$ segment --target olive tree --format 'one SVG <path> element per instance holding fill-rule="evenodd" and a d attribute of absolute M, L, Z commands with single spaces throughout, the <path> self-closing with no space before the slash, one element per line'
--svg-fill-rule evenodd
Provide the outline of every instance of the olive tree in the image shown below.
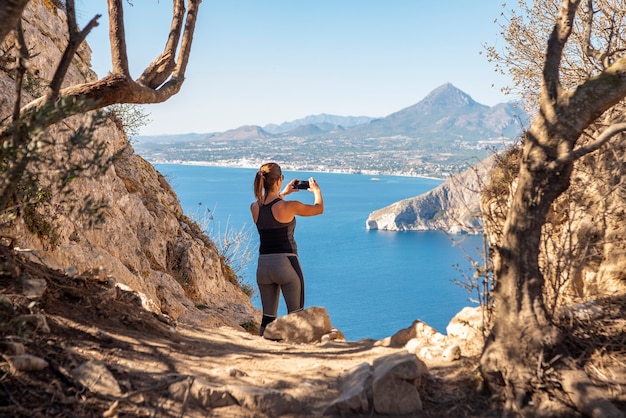
<path fill-rule="evenodd" d="M 21 16 L 29 0 L 8 0 L 0 3 L 0 45 L 12 30 L 15 35 L 15 64 L 14 75 L 16 90 L 12 115 L 0 115 L 1 176 L 0 181 L 0 214 L 6 209 L 27 172 L 29 165 L 41 158 L 40 145 L 46 129 L 69 117 L 119 104 L 146 104 L 163 102 L 179 92 L 184 81 L 199 7 L 202 0 L 187 0 L 185 8 L 185 0 L 172 0 L 173 8 L 170 28 L 164 28 L 168 35 L 163 51 L 147 67 L 136 80 L 130 75 L 123 15 L 123 0 L 108 0 L 109 31 L 112 61 L 112 70 L 105 76 L 97 80 L 67 87 L 63 87 L 67 72 L 78 48 L 93 28 L 98 25 L 99 14 L 90 20 L 82 30 L 77 27 L 74 0 L 54 1 L 54 4 L 64 9 L 67 25 L 68 43 L 57 65 L 53 76 L 40 95 L 27 103 L 22 103 L 24 95 L 24 81 L 28 66 L 29 53 L 21 23 Z M 76 143 L 95 128 L 91 127 L 73 136 Z M 97 149 L 94 161 L 100 159 L 102 149 Z"/>
<path fill-rule="evenodd" d="M 491 388 L 504 388 L 507 413 L 533 415 L 544 406 L 535 389 L 544 385 L 540 371 L 547 366 L 557 373 L 568 398 L 563 401 L 574 405 L 583 414 L 591 416 L 624 416 L 595 390 L 584 373 L 578 370 L 563 346 L 563 335 L 546 308 L 544 296 L 546 281 L 539 264 L 542 229 L 551 206 L 569 187 L 575 162 L 588 154 L 603 151 L 610 140 L 625 131 L 623 100 L 626 96 L 625 15 L 624 1 L 608 0 L 537 0 L 531 6 L 521 0 L 519 10 L 512 13 L 504 26 L 503 36 L 508 43 L 503 53 L 489 47 L 488 56 L 510 71 L 519 92 L 523 93 L 536 113 L 530 127 L 522 139 L 519 169 L 498 244 L 494 248 L 494 321 L 481 358 L 481 370 Z"/>

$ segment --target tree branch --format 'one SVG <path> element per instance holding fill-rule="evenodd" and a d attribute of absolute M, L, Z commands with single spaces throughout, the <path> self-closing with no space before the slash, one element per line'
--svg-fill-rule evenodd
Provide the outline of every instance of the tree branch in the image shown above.
<path fill-rule="evenodd" d="M 591 42 L 591 38 L 593 18 L 594 11 L 593 10 L 593 0 L 586 0 L 586 8 L 583 13 L 583 18 L 582 20 L 584 24 L 583 29 L 583 35 L 584 49 L 589 56 L 593 56 L 597 53 Z"/>
<path fill-rule="evenodd" d="M 611 58 L 611 54 L 610 52 L 612 48 L 616 35 L 615 19 L 613 18 L 610 22 L 610 28 L 605 50 L 605 51 L 601 53 L 600 57 L 603 64 L 605 68 L 610 66 Z"/>
<path fill-rule="evenodd" d="M 111 50 L 112 64 L 113 73 L 118 73 L 130 78 L 130 76 L 125 38 L 125 29 L 124 25 L 122 0 L 108 0 L 109 26 L 109 34 Z"/>
<path fill-rule="evenodd" d="M 203 0 L 189 0 L 188 5 L 189 9 L 187 15 L 185 27 L 179 53 L 179 57 L 176 69 L 173 74 L 173 78 L 180 81 L 182 83 L 188 62 L 191 50 L 192 42 L 200 4 Z"/>
<path fill-rule="evenodd" d="M 94 27 L 98 25 L 98 20 L 101 16 L 97 15 L 89 22 L 83 30 L 79 32 L 77 29 L 74 4 L 74 0 L 66 0 L 67 25 L 69 37 L 69 42 L 65 49 L 62 57 L 47 91 L 46 96 L 49 103 L 53 102 L 57 98 L 63 81 L 73 58 L 81 44 Z"/>
<path fill-rule="evenodd" d="M 542 95 L 546 98 L 542 102 L 554 104 L 558 100 L 560 89 L 560 66 L 563 56 L 563 52 L 567 41 L 572 32 L 573 22 L 578 6 L 581 0 L 563 0 L 556 23 L 549 37 L 548 42 L 543 72 L 543 78 Z M 547 120 L 554 122 L 555 118 L 553 109 L 542 109 L 546 115 Z"/>
<path fill-rule="evenodd" d="M 144 77 L 145 84 L 133 81 L 129 73 L 124 34 L 122 4 L 122 0 L 108 0 L 109 8 L 110 38 L 113 61 L 113 72 L 97 81 L 68 87 L 58 91 L 58 101 L 48 102 L 48 95 L 36 99 L 22 107 L 20 119 L 26 120 L 30 114 L 45 106 L 50 108 L 44 128 L 72 115 L 103 108 L 112 104 L 126 103 L 143 104 L 164 102 L 179 91 L 184 81 L 184 77 L 189 58 L 198 10 L 202 0 L 188 0 L 188 11 L 185 19 L 184 0 L 175 0 L 174 12 L 171 29 L 177 29 L 179 34 L 170 34 L 164 53 L 153 62 Z M 0 124 L 0 141 L 9 136 L 15 128 L 7 120 Z M 97 23 L 97 15 L 81 33 L 69 37 L 79 43 Z M 168 55 L 167 60 L 172 61 L 163 68 L 156 65 L 164 55 Z M 177 61 L 173 61 L 176 51 L 180 47 Z M 57 74 L 65 74 L 66 70 L 58 69 Z M 166 69 L 174 63 L 174 70 Z M 157 89 L 167 78 L 171 77 L 167 82 Z M 67 100 L 75 105 L 67 107 Z M 63 66 L 68 61 L 62 60 Z M 73 50 L 69 45 L 67 51 Z M 54 86 L 61 85 L 55 82 Z M 73 19 L 68 16 L 68 21 Z M 59 81 L 64 78 L 59 76 Z M 68 59 L 71 62 L 71 54 Z M 182 24 L 185 21 L 184 29 Z"/>
<path fill-rule="evenodd" d="M 556 168 L 562 165 L 571 163 L 576 160 L 598 149 L 616 135 L 625 131 L 626 131 L 626 123 L 619 123 L 611 126 L 607 129 L 594 141 L 584 146 L 582 146 L 560 157 L 548 165 L 551 168 Z"/>
<path fill-rule="evenodd" d="M 13 113 L 13 121 L 16 125 L 20 117 L 21 99 L 21 92 L 23 85 L 24 76 L 27 70 L 27 63 L 29 56 L 28 48 L 24 36 L 21 20 L 18 20 L 16 27 L 17 56 L 16 81 L 16 94 Z"/>
<path fill-rule="evenodd" d="M 171 27 L 166 45 L 162 54 L 153 61 L 144 71 L 137 81 L 138 83 L 151 88 L 156 88 L 167 80 L 176 66 L 175 58 L 176 54 L 176 49 L 178 45 L 183 26 L 185 9 L 184 4 L 184 0 L 174 0 L 174 4 Z"/>
<path fill-rule="evenodd" d="M 6 35 L 14 29 L 21 18 L 23 11 L 30 0 L 3 0 L 2 5 L 0 8 L 0 44 L 5 40 Z"/>
<path fill-rule="evenodd" d="M 593 4 L 593 0 L 586 0 L 586 6 L 584 11 L 582 20 L 583 24 L 583 49 L 586 55 L 593 58 L 598 61 L 603 63 L 605 69 L 607 66 L 606 61 L 610 47 L 610 39 L 607 44 L 606 51 L 602 52 L 598 50 L 593 46 L 592 41 L 593 22 L 594 16 L 597 13 L 594 9 Z"/>
<path fill-rule="evenodd" d="M 616 61 L 597 76 L 588 79 L 582 84 L 578 86 L 569 99 L 568 108 L 568 112 L 566 120 L 581 133 L 591 123 L 599 117 L 607 110 L 622 100 L 626 94 L 626 57 L 622 57 Z M 575 113 L 576 116 L 572 118 Z"/>

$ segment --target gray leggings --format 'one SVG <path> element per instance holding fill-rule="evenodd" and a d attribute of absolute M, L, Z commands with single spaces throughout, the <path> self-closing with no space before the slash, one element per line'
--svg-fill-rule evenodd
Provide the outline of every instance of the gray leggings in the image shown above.
<path fill-rule="evenodd" d="M 304 306 L 304 280 L 297 254 L 285 253 L 278 254 L 261 254 L 258 259 L 257 276 L 257 282 L 259 289 L 264 315 L 276 317 L 278 309 L 280 293 L 281 289 L 286 303 L 288 313 L 302 310 Z"/>

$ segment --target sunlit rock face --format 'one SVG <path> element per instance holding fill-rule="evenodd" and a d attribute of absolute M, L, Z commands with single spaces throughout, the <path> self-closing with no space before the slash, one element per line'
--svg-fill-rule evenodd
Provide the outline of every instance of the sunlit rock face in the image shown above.
<path fill-rule="evenodd" d="M 416 197 L 405 199 L 371 213 L 366 221 L 366 229 L 374 230 L 407 231 L 441 230 L 452 233 L 481 233 L 483 229 L 483 222 L 479 204 L 481 187 L 487 179 L 487 174 L 493 163 L 493 156 L 471 168 L 449 179 L 434 189 Z"/>
<path fill-rule="evenodd" d="M 548 299 L 569 303 L 626 292 L 626 185 L 625 181 L 626 138 L 617 136 L 601 149 L 575 162 L 570 187 L 555 201 L 547 215 L 540 246 L 539 264 L 547 283 L 546 289 Z M 516 187 L 516 172 L 519 166 L 519 153 L 514 153 L 502 161 L 508 168 L 503 170 L 501 164 L 494 169 L 481 200 L 481 205 L 487 238 L 491 248 L 499 245 L 510 198 Z"/>
<path fill-rule="evenodd" d="M 95 132 L 95 139 L 105 142 L 107 155 L 121 155 L 102 177 L 80 177 L 72 183 L 71 196 L 53 194 L 50 200 L 37 208 L 37 213 L 53 226 L 46 234 L 28 227 L 24 219 L 19 217 L 5 227 L 4 233 L 13 237 L 15 246 L 30 251 L 41 263 L 66 271 L 70 276 L 87 271 L 97 271 L 121 285 L 141 294 L 144 307 L 161 314 L 166 314 L 177 320 L 216 325 L 227 324 L 236 326 L 253 320 L 258 314 L 247 296 L 226 276 L 226 268 L 214 245 L 201 234 L 199 228 L 184 215 L 177 197 L 163 176 L 151 165 L 133 151 L 125 134 L 113 120 L 109 120 Z M 31 0 L 24 14 L 24 26 L 26 41 L 33 57 L 30 63 L 30 80 L 22 104 L 40 95 L 53 76 L 67 41 L 65 13 L 49 1 Z M 83 42 L 68 72 L 64 87 L 96 80 L 96 74 L 90 69 L 91 49 Z M 90 226 L 87 218 L 71 215 L 69 201 L 78 202 L 102 198 L 107 204 L 102 222 Z M 4 69 L 0 68 L 0 111 L 3 118 L 11 114 L 14 101 L 15 82 Z M 50 129 L 46 137 L 62 142 L 67 140 L 69 134 L 90 120 L 91 114 L 67 119 Z M 40 187 L 48 188 L 50 184 L 45 167 L 38 166 Z M 45 151 L 59 159 L 63 156 L 56 147 Z M 5 41 L 6 45 L 14 40 L 11 34 Z"/>

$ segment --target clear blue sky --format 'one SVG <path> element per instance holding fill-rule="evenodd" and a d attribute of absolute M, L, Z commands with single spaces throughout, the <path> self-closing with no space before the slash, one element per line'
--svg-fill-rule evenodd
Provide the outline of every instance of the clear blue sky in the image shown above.
<path fill-rule="evenodd" d="M 383 117 L 416 103 L 440 85 L 450 82 L 480 103 L 491 106 L 514 99 L 501 93 L 500 88 L 509 80 L 494 73 L 494 67 L 481 53 L 484 43 L 502 45 L 498 26 L 493 22 L 502 12 L 502 0 L 466 1 L 386 0 L 205 0 L 201 4 L 189 65 L 182 91 L 165 103 L 145 106 L 153 122 L 141 130 L 142 135 L 219 132 L 245 125 L 263 125 L 283 122 L 321 113 L 349 116 Z M 127 41 L 133 78 L 138 77 L 149 62 L 161 52 L 169 29 L 172 5 L 169 0 L 134 0 L 132 7 L 125 3 Z M 108 41 L 108 26 L 105 0 L 76 0 L 78 20 L 82 25 L 96 13 L 102 14 L 101 24 L 86 38 L 93 51 L 92 64 L 100 77 L 111 69 Z"/>

